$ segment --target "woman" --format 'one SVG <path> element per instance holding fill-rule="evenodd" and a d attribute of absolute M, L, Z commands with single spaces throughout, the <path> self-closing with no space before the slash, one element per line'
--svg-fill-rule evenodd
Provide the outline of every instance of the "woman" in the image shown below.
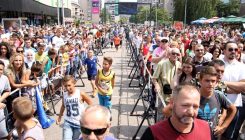
<path fill-rule="evenodd" d="M 195 47 L 198 43 L 198 42 L 193 40 L 192 42 L 191 40 L 191 42 L 188 49 L 187 48 L 186 53 L 187 57 L 189 57 L 193 58 L 195 55 L 194 51 Z"/>
<path fill-rule="evenodd" d="M 0 60 L 4 62 L 5 68 L 6 69 L 8 67 L 9 63 L 9 61 L 11 53 L 8 43 L 2 42 L 0 45 Z"/>
<path fill-rule="evenodd" d="M 18 88 L 20 88 L 23 95 L 24 91 L 24 88 L 27 87 L 33 87 L 38 85 L 38 83 L 31 81 L 25 79 L 25 74 L 26 76 L 29 72 L 30 74 L 30 70 L 26 70 L 24 63 L 24 58 L 23 54 L 17 53 L 16 53 L 12 55 L 10 59 L 10 63 L 8 68 L 6 71 L 6 76 L 8 77 L 12 91 Z M 8 111 L 12 112 L 12 105 L 11 105 L 13 100 L 19 96 L 19 92 L 15 92 L 15 93 L 8 97 L 7 100 L 7 105 Z"/>
<path fill-rule="evenodd" d="M 191 62 L 193 62 L 193 59 L 191 57 L 187 57 L 184 61 L 182 65 L 182 69 L 176 70 L 176 72 L 174 78 L 171 82 L 171 88 L 174 89 L 174 87 L 175 87 L 181 84 L 186 83 L 192 83 L 192 80 L 196 78 L 196 70 L 195 65 Z"/>
<path fill-rule="evenodd" d="M 212 60 L 220 59 L 219 58 L 222 52 L 219 46 L 215 45 L 214 47 L 210 49 L 210 53 L 213 55 Z"/>

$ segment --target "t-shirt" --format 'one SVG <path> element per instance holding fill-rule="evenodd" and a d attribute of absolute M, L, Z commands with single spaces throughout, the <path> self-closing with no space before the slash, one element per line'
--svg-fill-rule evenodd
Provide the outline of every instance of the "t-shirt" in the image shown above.
<path fill-rule="evenodd" d="M 115 75 L 114 71 L 110 70 L 109 74 L 107 75 L 104 74 L 102 69 L 101 69 L 99 70 L 98 71 L 98 76 L 99 78 L 98 83 L 102 89 L 107 91 L 107 94 L 105 95 L 112 95 L 113 90 L 112 87 L 112 81 L 111 83 L 112 79 L 116 76 Z M 103 93 L 100 91 L 99 89 L 99 93 Z"/>
<path fill-rule="evenodd" d="M 222 110 L 223 109 L 227 109 L 230 105 L 231 107 L 231 103 L 222 92 L 215 90 L 214 93 L 209 99 L 201 96 L 200 105 L 198 111 L 198 118 L 204 120 L 208 121 L 211 128 L 214 130 L 218 123 L 218 116 Z"/>
<path fill-rule="evenodd" d="M 40 55 L 37 53 L 35 55 L 35 61 L 37 61 L 41 63 L 41 65 L 44 61 L 48 60 L 48 58 L 47 54 L 43 53 L 44 54 Z"/>
<path fill-rule="evenodd" d="M 33 138 L 35 140 L 44 140 L 44 138 L 45 140 L 43 131 L 42 127 L 38 121 L 39 120 L 33 119 L 33 122 L 34 120 L 37 124 L 32 128 L 26 131 L 24 131 L 21 137 L 21 140 L 24 140 L 28 138 Z"/>
<path fill-rule="evenodd" d="M 96 57 L 91 58 L 93 59 L 87 58 L 85 59 L 84 64 L 85 65 L 87 65 L 87 74 L 90 75 L 97 75 L 97 61 L 98 61 Z"/>
<path fill-rule="evenodd" d="M 204 120 L 194 119 L 194 122 L 193 127 L 190 133 L 181 133 L 176 130 L 173 126 L 170 120 L 170 119 L 156 123 L 157 124 L 153 125 L 146 129 L 146 130 L 143 135 L 142 134 L 141 140 L 211 140 L 211 132 L 207 122 L 203 121 Z"/>
<path fill-rule="evenodd" d="M 8 76 L 2 75 L 0 77 L 1 84 L 0 85 L 0 97 L 2 95 L 4 91 L 11 91 L 11 89 L 9 81 L 7 77 Z"/>

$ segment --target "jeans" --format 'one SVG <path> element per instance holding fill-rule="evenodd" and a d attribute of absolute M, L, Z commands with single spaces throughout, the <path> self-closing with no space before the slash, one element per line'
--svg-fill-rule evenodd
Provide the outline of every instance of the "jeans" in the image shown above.
<path fill-rule="evenodd" d="M 241 107 L 237 107 L 237 112 L 235 116 L 229 126 L 226 130 L 224 134 L 223 133 L 223 137 L 227 138 L 225 139 L 233 140 L 237 140 L 239 136 L 239 132 L 244 120 L 245 116 L 245 102 L 243 102 L 243 106 Z"/>
<path fill-rule="evenodd" d="M 78 140 L 81 134 L 80 126 L 78 126 L 69 122 L 65 121 L 64 120 L 63 133 L 63 140 Z"/>
<path fill-rule="evenodd" d="M 101 106 L 105 106 L 106 107 L 110 110 L 112 105 L 111 100 L 111 95 L 104 95 L 98 94 L 99 102 L 99 103 Z"/>

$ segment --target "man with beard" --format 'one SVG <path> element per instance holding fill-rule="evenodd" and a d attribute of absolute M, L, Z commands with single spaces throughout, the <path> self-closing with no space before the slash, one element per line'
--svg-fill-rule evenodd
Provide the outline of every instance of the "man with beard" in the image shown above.
<path fill-rule="evenodd" d="M 238 52 L 238 47 L 236 43 L 231 41 L 228 41 L 224 47 L 224 58 L 223 60 L 225 64 L 225 68 L 224 75 L 222 80 L 224 81 L 231 82 L 245 82 L 245 75 L 244 68 L 245 70 L 245 65 L 241 63 L 236 60 L 236 56 Z M 236 140 L 238 139 L 239 131 L 242 124 L 244 120 L 245 116 L 245 102 L 242 101 L 242 98 L 241 93 L 234 93 L 232 94 L 227 94 L 227 98 L 237 107 L 237 112 L 236 116 L 233 120 L 229 127 L 227 129 L 224 135 L 227 139 Z"/>
<path fill-rule="evenodd" d="M 193 140 L 197 139 L 202 140 L 211 140 L 211 132 L 210 127 L 209 127 L 207 122 L 197 119 L 196 118 L 198 111 L 200 99 L 200 95 L 198 91 L 194 86 L 186 84 L 185 84 L 178 86 L 173 93 L 172 96 L 170 103 L 171 108 L 173 108 L 172 115 L 169 119 L 162 121 L 158 122 L 158 123 L 147 128 L 142 137 L 141 136 L 141 140 L 182 140 L 184 139 L 189 140 Z"/>
<path fill-rule="evenodd" d="M 215 137 L 221 136 L 225 131 L 228 127 L 234 117 L 236 113 L 236 109 L 234 105 L 232 105 L 230 101 L 227 99 L 223 93 L 217 90 L 215 90 L 215 87 L 217 83 L 217 73 L 215 68 L 211 66 L 204 66 L 200 73 L 200 79 L 199 81 L 201 86 L 200 91 L 201 95 L 200 106 L 198 110 L 198 118 L 208 121 L 211 128 Z M 221 121 L 223 122 L 219 122 L 219 115 L 222 109 L 226 109 L 227 111 L 226 117 Z"/>

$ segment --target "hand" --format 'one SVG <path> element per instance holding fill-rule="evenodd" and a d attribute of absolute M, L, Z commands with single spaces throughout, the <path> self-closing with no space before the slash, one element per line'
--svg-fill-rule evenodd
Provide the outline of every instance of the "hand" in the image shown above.
<path fill-rule="evenodd" d="M 6 106 L 4 103 L 0 103 L 0 109 L 4 109 Z"/>
<path fill-rule="evenodd" d="M 214 134 L 215 136 L 219 136 L 223 134 L 225 132 L 226 128 L 222 126 L 216 126 L 216 128 L 214 130 Z"/>
<path fill-rule="evenodd" d="M 155 92 L 160 93 L 161 89 L 158 83 L 156 83 L 155 86 Z"/>
<path fill-rule="evenodd" d="M 61 121 L 61 117 L 58 117 L 56 120 L 56 124 L 59 125 L 60 125 Z"/>

